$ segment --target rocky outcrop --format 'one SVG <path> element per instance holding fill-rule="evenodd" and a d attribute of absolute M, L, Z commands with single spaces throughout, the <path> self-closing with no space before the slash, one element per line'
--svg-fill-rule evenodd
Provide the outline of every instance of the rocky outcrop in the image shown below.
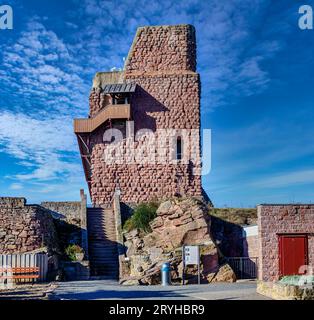
<path fill-rule="evenodd" d="M 157 218 L 150 224 L 153 232 L 145 237 L 146 243 L 155 243 L 156 238 L 158 241 L 158 246 L 167 251 L 173 250 L 182 245 L 195 244 L 203 244 L 206 242 L 212 242 L 209 234 L 210 220 L 207 207 L 202 202 L 192 198 L 182 200 L 176 199 L 163 202 L 157 210 Z"/>
<path fill-rule="evenodd" d="M 152 232 L 148 234 L 143 234 L 138 230 L 134 230 L 124 235 L 125 241 L 127 259 L 122 266 L 124 273 L 121 283 L 126 285 L 137 284 L 160 284 L 160 270 L 162 263 L 169 261 L 171 265 L 171 277 L 173 282 L 181 282 L 183 273 L 182 250 L 182 245 L 200 245 L 201 263 L 201 281 L 204 283 L 215 281 L 235 281 L 235 276 L 230 267 L 225 266 L 220 269 L 219 262 L 219 251 L 211 238 L 210 231 L 210 217 L 207 206 L 202 202 L 193 198 L 180 199 L 176 198 L 162 203 L 157 210 L 157 216 L 150 224 Z M 185 270 L 185 278 L 188 283 L 196 283 L 197 279 L 197 266 L 188 266 Z"/>

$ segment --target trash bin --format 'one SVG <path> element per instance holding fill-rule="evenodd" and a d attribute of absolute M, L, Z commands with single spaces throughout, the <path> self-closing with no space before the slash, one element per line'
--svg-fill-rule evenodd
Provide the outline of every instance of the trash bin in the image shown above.
<path fill-rule="evenodd" d="M 162 279 L 162 286 L 167 286 L 171 285 L 171 277 L 170 270 L 171 272 L 170 263 L 168 263 L 168 262 L 163 264 L 161 269 Z"/>

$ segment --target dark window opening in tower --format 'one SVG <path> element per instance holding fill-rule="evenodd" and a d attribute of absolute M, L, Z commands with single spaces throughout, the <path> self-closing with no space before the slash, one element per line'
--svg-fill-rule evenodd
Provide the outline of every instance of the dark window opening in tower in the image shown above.
<path fill-rule="evenodd" d="M 176 159 L 178 160 L 182 160 L 182 141 L 181 137 L 178 137 L 177 140 L 177 146 Z"/>
<path fill-rule="evenodd" d="M 127 94 L 114 94 L 112 98 L 113 103 L 114 105 L 119 104 L 129 104 L 129 95 Z"/>

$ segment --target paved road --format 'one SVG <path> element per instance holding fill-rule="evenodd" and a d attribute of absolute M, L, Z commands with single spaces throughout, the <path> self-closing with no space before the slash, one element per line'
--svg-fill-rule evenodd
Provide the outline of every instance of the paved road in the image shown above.
<path fill-rule="evenodd" d="M 267 298 L 256 293 L 256 283 L 252 281 L 233 283 L 218 283 L 206 285 L 173 286 L 169 287 L 155 286 L 120 286 L 118 283 L 106 280 L 97 280 L 95 281 L 65 282 L 57 284 L 58 286 L 51 295 L 49 299 L 76 300 L 92 300 L 115 299 L 137 299 L 154 300 L 158 299 L 167 300 L 175 299 L 218 300 L 266 300 Z"/>

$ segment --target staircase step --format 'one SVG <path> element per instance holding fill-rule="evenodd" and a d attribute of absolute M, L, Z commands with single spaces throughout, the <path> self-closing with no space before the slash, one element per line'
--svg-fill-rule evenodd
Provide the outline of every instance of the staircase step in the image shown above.
<path fill-rule="evenodd" d="M 96 262 L 96 261 L 92 263 L 93 268 L 94 267 L 98 267 L 96 268 L 101 269 L 108 270 L 112 271 L 117 272 L 118 268 L 118 265 L 114 264 L 109 264 L 100 262 Z"/>
<path fill-rule="evenodd" d="M 115 261 L 109 261 L 104 258 L 105 259 L 98 258 L 100 259 L 95 260 L 95 259 L 90 262 L 93 262 L 91 263 L 95 265 L 108 266 L 114 267 L 118 266 L 117 262 Z"/>
<path fill-rule="evenodd" d="M 96 260 L 94 259 L 102 258 L 111 257 L 113 259 L 112 257 L 117 255 L 117 251 L 109 251 L 103 252 L 105 251 L 99 251 L 91 250 L 91 254 L 93 257 L 93 255 L 95 256 L 90 259 L 92 260 Z"/>
<path fill-rule="evenodd" d="M 118 251 L 116 240 L 115 216 L 113 210 L 108 208 L 88 208 L 87 213 L 87 223 L 89 243 L 89 251 L 91 270 L 91 276 L 103 277 L 109 279 L 117 279 L 119 274 Z"/>
<path fill-rule="evenodd" d="M 111 275 L 114 274 L 118 274 L 117 268 L 112 269 L 108 268 L 107 268 L 100 266 L 94 265 L 96 266 L 92 266 L 99 272 L 100 270 L 105 271 L 106 271 L 108 275 L 111 274 Z"/>
<path fill-rule="evenodd" d="M 91 254 L 93 255 L 93 254 L 97 256 L 102 256 L 102 257 L 106 256 L 110 256 L 117 255 L 117 250 L 92 250 L 94 249 L 90 250 Z M 98 257 L 93 257 L 90 259 L 95 259 Z"/>
<path fill-rule="evenodd" d="M 90 228 L 89 231 L 90 234 L 98 233 L 102 233 L 101 234 L 103 233 L 108 234 L 106 233 L 111 234 L 116 234 L 115 230 L 98 229 L 96 229 Z"/>
<path fill-rule="evenodd" d="M 118 273 L 118 269 L 119 269 L 118 265 L 114 264 L 110 264 L 99 262 L 95 262 L 91 263 L 91 265 L 93 268 L 96 268 L 109 271 L 112 272 Z"/>
<path fill-rule="evenodd" d="M 116 259 L 112 258 L 110 258 L 107 256 L 98 256 L 97 258 L 95 257 L 90 261 L 102 261 L 111 262 L 115 262 L 116 265 L 118 263 Z"/>
<path fill-rule="evenodd" d="M 103 244 L 108 246 L 112 245 L 116 245 L 116 239 L 112 237 L 113 238 L 101 236 L 94 235 L 96 236 L 90 237 L 89 236 L 89 241 L 94 244 L 98 244 L 96 243 Z"/>

